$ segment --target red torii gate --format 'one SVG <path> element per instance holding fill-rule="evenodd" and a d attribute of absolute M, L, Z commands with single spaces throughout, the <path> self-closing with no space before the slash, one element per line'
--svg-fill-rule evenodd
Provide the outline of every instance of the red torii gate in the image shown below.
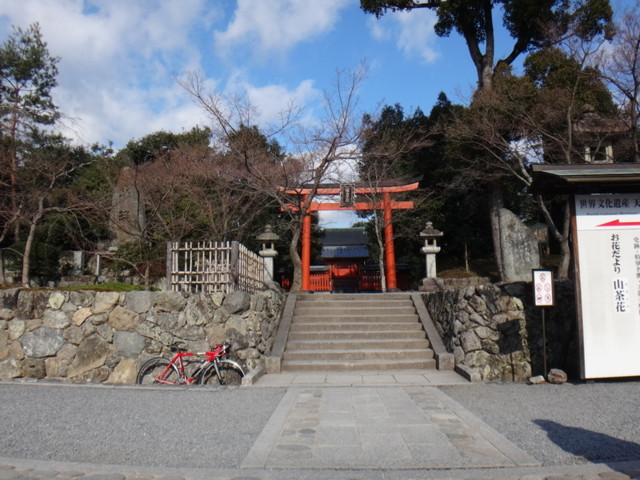
<path fill-rule="evenodd" d="M 376 186 L 369 186 L 362 184 L 320 184 L 315 192 L 315 196 L 340 196 L 341 202 L 323 203 L 312 201 L 303 217 L 301 263 L 302 261 L 302 291 L 310 291 L 311 235 L 311 213 L 321 211 L 358 210 L 368 210 L 379 209 L 383 210 L 385 249 L 385 258 L 387 290 L 397 290 L 395 254 L 393 239 L 392 210 L 414 208 L 414 201 L 398 201 L 392 200 L 391 195 L 395 193 L 401 193 L 416 190 L 419 185 L 420 178 L 414 178 L 409 180 L 390 180 L 381 182 Z M 301 206 L 305 204 L 308 196 L 314 193 L 312 188 L 302 187 L 295 189 L 286 189 L 284 193 L 302 196 Z M 368 201 L 355 201 L 355 195 L 381 195 L 381 201 L 372 202 Z"/>

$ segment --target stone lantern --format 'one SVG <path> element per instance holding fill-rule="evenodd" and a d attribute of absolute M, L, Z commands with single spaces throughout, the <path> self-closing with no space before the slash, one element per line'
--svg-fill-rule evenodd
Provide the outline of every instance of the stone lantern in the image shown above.
<path fill-rule="evenodd" d="M 421 249 L 421 252 L 426 255 L 426 278 L 436 278 L 437 274 L 436 265 L 436 254 L 440 252 L 441 248 L 437 244 L 437 239 L 443 236 L 444 233 L 434 228 L 431 221 L 427 221 L 425 229 L 419 233 L 420 237 L 424 239 L 424 245 Z"/>
<path fill-rule="evenodd" d="M 262 244 L 262 249 L 258 252 L 261 257 L 264 258 L 264 268 L 266 280 L 273 281 L 274 277 L 274 259 L 278 254 L 273 245 L 281 238 L 277 234 L 273 232 L 271 224 L 267 224 L 265 227 L 265 231 L 256 237 Z"/>

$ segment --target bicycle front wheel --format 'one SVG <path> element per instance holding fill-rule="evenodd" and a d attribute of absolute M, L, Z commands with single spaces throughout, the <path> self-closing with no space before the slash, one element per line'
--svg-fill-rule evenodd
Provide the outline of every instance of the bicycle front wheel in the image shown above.
<path fill-rule="evenodd" d="M 136 382 L 138 384 L 178 384 L 180 377 L 177 367 L 168 360 L 164 358 L 153 358 L 144 363 L 138 372 Z"/>
<path fill-rule="evenodd" d="M 240 385 L 244 374 L 241 368 L 236 364 L 226 361 L 219 361 L 218 368 L 220 375 L 218 376 L 214 364 L 210 365 L 203 373 L 200 378 L 200 385 Z"/>

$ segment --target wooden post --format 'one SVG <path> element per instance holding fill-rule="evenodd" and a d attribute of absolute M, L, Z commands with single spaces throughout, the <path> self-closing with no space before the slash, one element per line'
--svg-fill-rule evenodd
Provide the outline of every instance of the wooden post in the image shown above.
<path fill-rule="evenodd" d="M 308 213 L 303 216 L 302 241 L 302 253 L 301 257 L 302 269 L 302 283 L 301 287 L 302 291 L 311 291 L 310 286 L 310 274 L 311 252 L 311 223 L 312 217 Z"/>
<path fill-rule="evenodd" d="M 386 278 L 387 282 L 387 290 L 390 291 L 397 290 L 396 266 L 395 259 L 395 254 L 393 236 L 391 198 L 390 193 L 385 192 L 383 195 L 383 211 L 384 227 L 385 249 Z"/>
<path fill-rule="evenodd" d="M 173 288 L 172 284 L 173 278 L 173 259 L 172 255 L 173 253 L 172 242 L 167 242 L 166 255 L 166 284 L 167 290 L 171 291 Z"/>
<path fill-rule="evenodd" d="M 231 291 L 238 290 L 240 276 L 239 267 L 239 253 L 239 242 L 235 241 L 231 241 L 231 246 L 230 270 L 231 276 Z"/>

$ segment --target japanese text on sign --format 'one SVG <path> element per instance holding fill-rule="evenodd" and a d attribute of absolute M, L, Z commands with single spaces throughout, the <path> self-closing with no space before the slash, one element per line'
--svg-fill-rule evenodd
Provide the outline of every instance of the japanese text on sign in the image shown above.
<path fill-rule="evenodd" d="M 630 308 L 629 299 L 629 283 L 627 278 L 619 277 L 621 271 L 621 248 L 620 235 L 616 233 L 610 234 L 612 257 L 612 267 L 614 276 L 613 281 L 614 309 L 616 314 L 623 314 L 628 313 Z"/>
<path fill-rule="evenodd" d="M 621 270 L 620 257 L 620 239 L 618 234 L 612 234 L 611 237 L 612 254 L 613 264 L 613 272 L 616 274 L 620 274 Z"/>

